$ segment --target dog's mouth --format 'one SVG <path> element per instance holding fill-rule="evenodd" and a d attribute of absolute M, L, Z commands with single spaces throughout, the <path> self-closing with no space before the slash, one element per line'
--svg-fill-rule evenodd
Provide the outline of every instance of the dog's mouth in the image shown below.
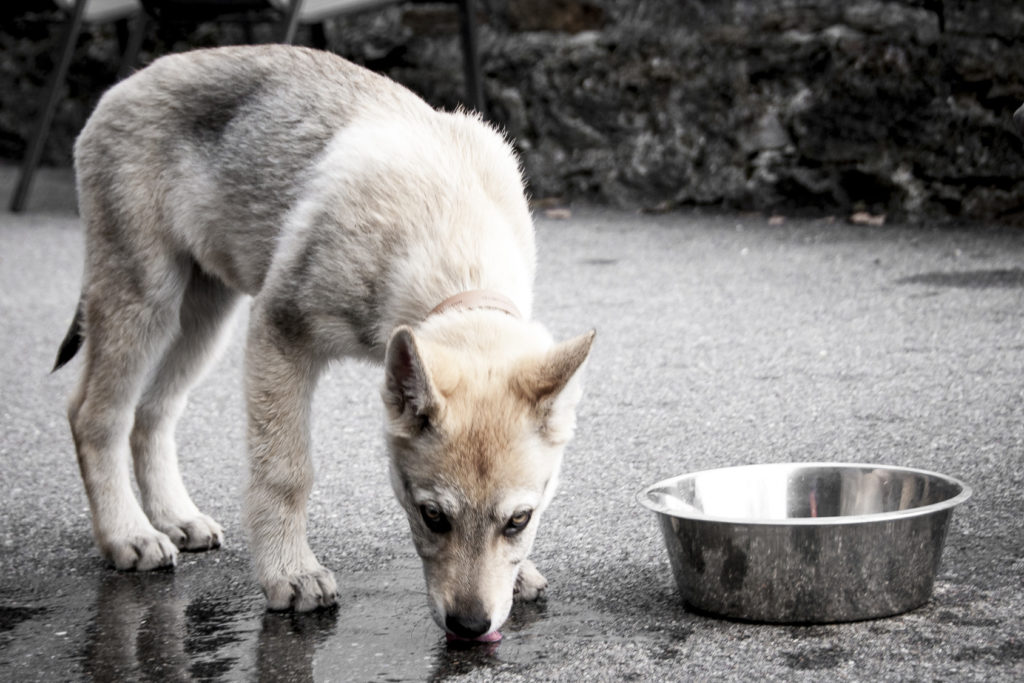
<path fill-rule="evenodd" d="M 490 644 L 499 642 L 503 639 L 500 631 L 494 630 L 477 637 L 471 638 L 460 636 L 450 631 L 446 631 L 446 639 L 449 644 L 456 645 Z"/>

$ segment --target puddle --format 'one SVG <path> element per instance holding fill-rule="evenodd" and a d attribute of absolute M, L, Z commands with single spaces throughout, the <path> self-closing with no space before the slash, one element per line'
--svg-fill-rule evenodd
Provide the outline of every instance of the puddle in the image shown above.
<path fill-rule="evenodd" d="M 12 630 L 20 623 L 34 618 L 45 612 L 47 610 L 40 608 L 12 607 L 0 606 L 0 633 Z"/>
<path fill-rule="evenodd" d="M 843 649 L 831 646 L 825 646 L 806 649 L 793 652 L 782 652 L 782 658 L 786 665 L 791 669 L 802 671 L 823 671 L 837 668 L 850 659 L 852 655 Z"/>
<path fill-rule="evenodd" d="M 339 576 L 340 597 L 338 608 L 309 614 L 268 613 L 256 586 L 221 571 L 202 571 L 128 574 L 99 570 L 91 577 L 72 577 L 62 581 L 58 596 L 28 605 L 11 604 L 9 592 L 0 598 L 0 668 L 9 680 L 173 680 L 402 681 L 443 680 L 480 669 L 492 672 L 525 672 L 557 654 L 557 650 L 596 642 L 615 630 L 615 618 L 574 605 L 518 604 L 502 630 L 504 638 L 500 643 L 451 649 L 429 615 L 418 563 L 392 564 L 387 571 Z"/>
<path fill-rule="evenodd" d="M 953 272 L 933 272 L 920 274 L 899 279 L 897 284 L 919 284 L 940 287 L 967 288 L 972 289 L 1001 288 L 1024 288 L 1024 269 L 1017 268 L 999 269 Z"/>

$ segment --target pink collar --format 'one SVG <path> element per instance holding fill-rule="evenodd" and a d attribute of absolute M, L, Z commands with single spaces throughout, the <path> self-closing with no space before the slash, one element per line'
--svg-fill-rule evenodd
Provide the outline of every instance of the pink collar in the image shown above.
<path fill-rule="evenodd" d="M 516 318 L 522 318 L 521 313 L 513 302 L 506 296 L 493 290 L 469 290 L 454 295 L 446 299 L 431 310 L 427 317 L 454 309 L 489 309 L 501 311 Z"/>

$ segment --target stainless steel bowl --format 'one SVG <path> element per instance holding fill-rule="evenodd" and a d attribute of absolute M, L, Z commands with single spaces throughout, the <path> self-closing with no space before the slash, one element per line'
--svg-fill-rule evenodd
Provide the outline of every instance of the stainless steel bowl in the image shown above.
<path fill-rule="evenodd" d="M 849 621 L 893 615 L 918 607 L 930 598 L 953 508 L 969 499 L 972 490 L 956 479 L 924 470 L 863 464 L 794 463 L 756 465 L 710 470 L 683 475 L 654 484 L 637 495 L 640 503 L 658 514 L 676 582 L 686 605 L 696 610 L 744 620 L 795 623 L 815 623 Z"/>

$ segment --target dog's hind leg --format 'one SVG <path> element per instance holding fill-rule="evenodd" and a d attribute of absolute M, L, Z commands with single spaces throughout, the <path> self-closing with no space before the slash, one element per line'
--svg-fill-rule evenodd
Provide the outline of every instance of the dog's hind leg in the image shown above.
<path fill-rule="evenodd" d="M 153 527 L 131 490 L 129 436 L 134 420 L 135 407 L 142 393 L 144 382 L 178 327 L 177 317 L 188 267 L 179 258 L 153 250 L 148 253 L 133 251 L 124 239 L 118 241 L 116 225 L 90 222 L 90 262 L 83 292 L 85 353 L 81 383 L 70 404 L 68 413 L 82 477 L 90 504 L 95 540 L 102 554 L 119 569 L 147 570 L 175 564 L 177 550 L 167 535 Z"/>
<path fill-rule="evenodd" d="M 219 547 L 223 541 L 223 533 L 219 524 L 199 510 L 190 498 L 180 474 L 174 437 L 175 425 L 185 405 L 188 391 L 220 349 L 225 322 L 237 302 L 238 295 L 219 280 L 207 275 L 193 264 L 180 309 L 180 330 L 161 358 L 136 408 L 131 444 L 135 473 L 144 509 L 153 527 L 166 534 L 180 550 L 198 551 Z"/>

